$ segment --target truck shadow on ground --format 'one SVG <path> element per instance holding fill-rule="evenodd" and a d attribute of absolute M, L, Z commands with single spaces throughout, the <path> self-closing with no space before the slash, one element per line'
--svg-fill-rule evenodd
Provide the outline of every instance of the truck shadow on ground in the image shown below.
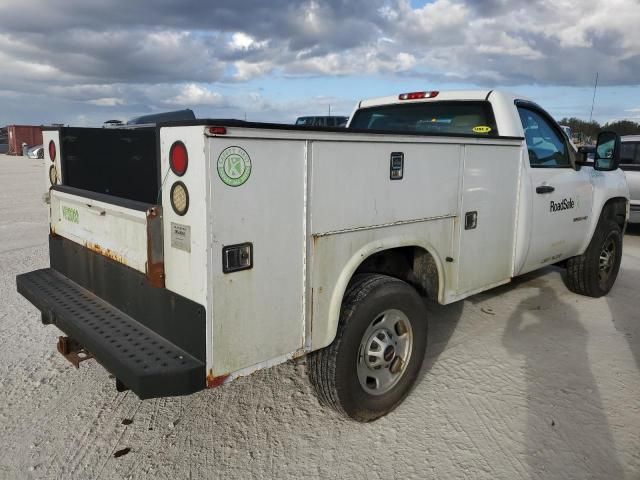
<path fill-rule="evenodd" d="M 538 287 L 538 293 L 521 301 L 507 322 L 503 335 L 503 344 L 511 355 L 523 357 L 526 383 L 526 403 L 527 429 L 525 433 L 526 451 L 525 458 L 531 478 L 579 478 L 584 475 L 596 478 L 624 478 L 624 473 L 616 455 L 616 449 L 595 378 L 591 370 L 587 349 L 588 333 L 581 323 L 578 311 L 572 306 L 562 301 L 544 279 L 536 278 L 534 282 L 527 276 L 533 287 Z"/>
<path fill-rule="evenodd" d="M 470 297 L 465 301 L 472 305 L 489 304 L 494 297 L 502 296 L 518 288 L 526 287 L 536 289 L 537 293 L 520 301 L 506 322 L 502 341 L 509 355 L 522 357 L 524 362 L 523 370 L 526 387 L 523 409 L 527 416 L 527 426 L 524 435 L 524 462 L 531 478 L 624 478 L 624 471 L 617 457 L 616 448 L 596 380 L 591 370 L 587 346 L 589 334 L 580 321 L 579 312 L 571 305 L 561 300 L 556 291 L 544 277 L 553 272 L 565 276 L 565 270 L 554 265 L 512 279 L 510 283 Z M 465 302 L 460 301 L 446 307 L 436 306 L 430 307 L 430 341 L 422 375 L 428 372 L 446 347 L 458 324 Z M 612 314 L 632 301 L 610 301 Z M 622 318 L 635 318 L 631 313 L 619 312 Z M 608 298 L 615 299 L 615 288 Z M 637 363 L 640 356 L 634 351 Z"/>
<path fill-rule="evenodd" d="M 628 343 L 638 369 L 640 370 L 640 323 L 638 319 L 637 304 L 638 286 L 640 286 L 640 270 L 629 265 L 623 256 L 623 261 L 616 284 L 606 298 L 615 328 L 622 334 Z M 628 225 L 625 236 L 636 237 L 640 237 L 640 224 Z"/>
<path fill-rule="evenodd" d="M 640 224 L 629 224 L 625 233 L 625 235 L 638 236 L 640 236 Z"/>
<path fill-rule="evenodd" d="M 428 313 L 428 343 L 424 361 L 421 368 L 416 385 L 418 385 L 436 363 L 440 355 L 446 348 L 459 322 L 463 312 L 464 302 L 460 301 L 447 305 L 441 305 L 431 301 L 427 300 L 426 305 Z"/>
<path fill-rule="evenodd" d="M 446 305 L 441 305 L 434 301 L 425 300 L 428 314 L 428 343 L 425 357 L 416 384 L 420 383 L 437 362 L 439 357 L 446 349 L 459 323 L 463 313 L 465 302 L 469 302 L 473 305 L 503 294 L 517 287 L 521 284 L 548 273 L 548 269 L 542 269 L 513 279 L 510 283 L 472 296 L 466 299 Z"/>

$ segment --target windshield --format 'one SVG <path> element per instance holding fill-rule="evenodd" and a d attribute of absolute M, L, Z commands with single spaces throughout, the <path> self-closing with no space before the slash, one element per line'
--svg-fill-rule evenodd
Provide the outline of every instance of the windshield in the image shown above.
<path fill-rule="evenodd" d="M 349 128 L 405 132 L 412 132 L 442 134 L 462 134 L 480 136 L 497 136 L 498 133 L 490 103 L 482 101 L 443 101 L 441 102 L 420 102 L 379 106 L 360 109 L 355 113 Z"/>

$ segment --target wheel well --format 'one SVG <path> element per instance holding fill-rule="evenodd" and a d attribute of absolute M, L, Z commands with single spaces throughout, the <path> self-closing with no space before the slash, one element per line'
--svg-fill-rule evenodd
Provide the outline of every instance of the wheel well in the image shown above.
<path fill-rule="evenodd" d="M 626 223 L 627 199 L 620 197 L 616 197 L 608 200 L 603 207 L 601 218 L 606 218 L 615 221 L 620 227 L 623 231 Z"/>
<path fill-rule="evenodd" d="M 422 295 L 437 300 L 439 289 L 439 278 L 437 264 L 433 256 L 425 248 L 414 246 L 409 246 L 390 249 L 375 253 L 364 260 L 353 274 L 366 273 L 377 273 L 391 276 L 402 280 L 413 286 Z"/>

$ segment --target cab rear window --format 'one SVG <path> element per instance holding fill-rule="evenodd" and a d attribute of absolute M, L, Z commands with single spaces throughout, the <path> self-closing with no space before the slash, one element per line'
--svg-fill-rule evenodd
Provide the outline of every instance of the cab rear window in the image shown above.
<path fill-rule="evenodd" d="M 349 128 L 399 132 L 410 132 L 430 134 L 462 134 L 482 137 L 499 135 L 490 103 L 483 101 L 442 101 L 440 102 L 414 102 L 403 104 L 386 105 L 360 109 L 354 115 Z"/>

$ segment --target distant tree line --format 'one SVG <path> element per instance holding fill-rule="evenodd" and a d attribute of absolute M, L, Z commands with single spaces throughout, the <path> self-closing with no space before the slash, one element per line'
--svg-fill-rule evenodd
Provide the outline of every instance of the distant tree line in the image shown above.
<path fill-rule="evenodd" d="M 574 135 L 579 135 L 594 142 L 599 132 L 604 131 L 613 131 L 621 135 L 640 135 L 640 124 L 629 120 L 621 120 L 613 122 L 608 122 L 602 125 L 596 121 L 589 122 L 573 117 L 569 118 L 563 118 L 559 123 L 570 127 Z"/>

